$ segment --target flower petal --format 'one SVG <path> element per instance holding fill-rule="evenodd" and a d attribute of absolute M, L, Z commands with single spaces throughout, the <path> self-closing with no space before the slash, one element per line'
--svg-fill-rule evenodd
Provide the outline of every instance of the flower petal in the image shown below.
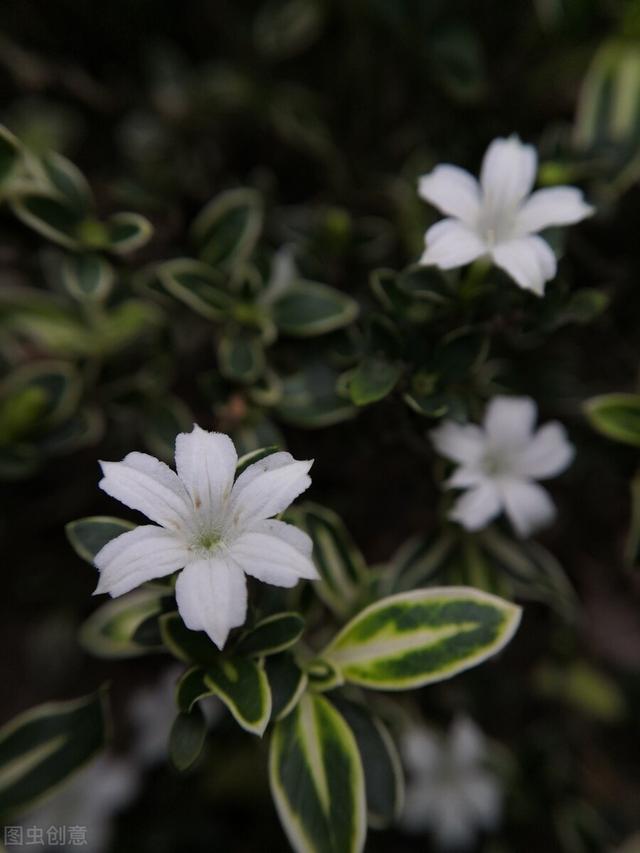
<path fill-rule="evenodd" d="M 571 463 L 575 455 L 575 449 L 568 439 L 565 428 L 559 422 L 550 422 L 538 430 L 533 437 L 529 445 L 524 450 L 517 460 L 518 472 L 524 476 L 538 479 L 542 479 L 555 476 L 563 472 Z"/>
<path fill-rule="evenodd" d="M 229 513 L 236 530 L 241 530 L 253 522 L 269 518 L 285 510 L 293 500 L 310 486 L 311 482 L 308 472 L 313 464 L 313 460 L 285 462 L 277 467 L 267 468 L 262 470 L 243 481 L 241 475 L 232 490 L 229 508 Z M 270 456 L 261 462 L 267 462 Z"/>
<path fill-rule="evenodd" d="M 525 449 L 530 443 L 537 415 L 537 407 L 535 401 L 530 398 L 522 397 L 497 396 L 492 398 L 486 409 L 484 419 L 484 428 L 492 446 L 498 450 Z"/>
<path fill-rule="evenodd" d="M 452 520 L 456 521 L 469 530 L 477 530 L 486 526 L 491 519 L 498 515 L 501 509 L 500 497 L 496 487 L 492 481 L 485 481 L 467 492 L 456 501 L 449 515 Z"/>
<path fill-rule="evenodd" d="M 178 477 L 166 464 L 147 454 L 134 452 L 129 454 L 120 462 L 100 462 L 104 476 L 99 485 L 105 492 L 127 506 L 141 512 L 154 522 L 178 532 L 186 532 L 192 529 L 192 511 L 188 494 Z"/>
<path fill-rule="evenodd" d="M 229 560 L 216 557 L 192 562 L 180 573 L 176 585 L 176 597 L 179 613 L 188 629 L 205 631 L 216 646 L 222 651 L 231 629 L 244 624 L 246 618 L 247 600 L 246 581 L 242 571 Z"/>
<path fill-rule="evenodd" d="M 552 521 L 555 516 L 555 508 L 546 490 L 535 483 L 522 480 L 511 479 L 504 481 L 501 485 L 501 492 L 506 512 L 518 535 L 525 537 L 541 527 Z"/>
<path fill-rule="evenodd" d="M 205 431 L 195 424 L 191 433 L 181 433 L 176 437 L 175 450 L 176 469 L 191 498 L 195 511 L 207 519 L 214 517 L 219 513 L 223 502 L 229 495 L 233 484 L 237 461 L 237 454 L 231 439 L 225 434 Z"/>
<path fill-rule="evenodd" d="M 246 532 L 232 543 L 229 550 L 229 555 L 242 569 L 246 573 L 264 582 L 285 587 L 294 586 L 300 578 L 313 580 L 318 578 L 318 573 L 310 558 L 299 551 L 296 547 L 280 538 L 264 533 Z"/>
<path fill-rule="evenodd" d="M 107 543 L 95 556 L 94 563 L 100 571 L 100 579 L 94 594 L 108 593 L 113 597 L 119 596 L 150 580 L 168 575 L 184 567 L 190 556 L 186 546 L 171 532 L 153 525 L 143 525 L 124 533 Z"/>
<path fill-rule="evenodd" d="M 310 536 L 305 532 L 291 524 L 275 519 L 270 519 L 257 522 L 250 530 L 250 532 L 264 533 L 280 539 L 293 547 L 306 557 L 311 557 L 313 548 L 313 542 Z"/>
<path fill-rule="evenodd" d="M 430 436 L 436 450 L 439 454 L 453 461 L 467 465 L 472 466 L 478 462 L 485 448 L 485 437 L 482 430 L 478 426 L 471 424 L 459 424 L 454 421 L 448 420 L 443 422 L 435 429 L 430 432 Z"/>
<path fill-rule="evenodd" d="M 280 451 L 271 454 L 256 462 L 248 466 L 238 477 L 234 485 L 234 496 L 236 497 L 258 476 L 267 472 L 281 468 L 296 461 L 292 455 L 285 451 Z"/>
<path fill-rule="evenodd" d="M 461 715 L 455 718 L 448 733 L 448 746 L 454 763 L 461 771 L 461 775 L 464 775 L 465 769 L 475 764 L 481 763 L 486 757 L 487 750 L 484 738 L 480 730 L 469 717 Z"/>
<path fill-rule="evenodd" d="M 437 166 L 432 172 L 419 177 L 418 193 L 421 198 L 429 202 L 445 214 L 456 218 L 473 227 L 477 222 L 480 208 L 480 188 L 476 179 L 465 170 L 452 165 L 445 164 Z"/>
<path fill-rule="evenodd" d="M 531 190 L 534 183 L 537 167 L 537 154 L 532 146 L 523 144 L 517 136 L 506 138 L 496 138 L 489 146 L 483 160 L 480 179 L 483 195 L 483 204 L 488 211 L 513 210 Z"/>
<path fill-rule="evenodd" d="M 442 269 L 450 269 L 463 266 L 482 256 L 487 253 L 487 246 L 484 242 L 473 230 L 463 223 L 455 219 L 444 219 L 429 228 L 425 236 L 426 249 L 419 262 L 424 265 L 435 265 Z"/>
<path fill-rule="evenodd" d="M 566 186 L 560 186 L 536 191 L 525 201 L 516 217 L 516 232 L 523 234 L 535 233 L 551 226 L 567 225 L 576 223 L 594 214 L 594 208 L 585 202 L 583 194 L 579 189 Z"/>
<path fill-rule="evenodd" d="M 557 267 L 555 256 L 548 244 L 538 236 L 527 236 L 501 243 L 495 246 L 491 253 L 495 264 L 509 274 L 519 286 L 540 296 L 544 295 L 544 286 L 546 282 L 554 277 Z"/>

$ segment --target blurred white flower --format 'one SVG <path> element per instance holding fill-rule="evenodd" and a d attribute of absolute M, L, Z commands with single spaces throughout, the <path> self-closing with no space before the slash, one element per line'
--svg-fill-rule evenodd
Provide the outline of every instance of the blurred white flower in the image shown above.
<path fill-rule="evenodd" d="M 77 773 L 49 798 L 28 814 L 20 818 L 26 833 L 29 828 L 36 828 L 46 837 L 47 828 L 63 828 L 64 836 L 57 839 L 56 850 L 77 850 L 77 843 L 71 839 L 70 827 L 74 827 L 84 834 L 86 849 L 96 853 L 108 849 L 111 838 L 114 816 L 128 805 L 137 794 L 139 786 L 139 774 L 135 764 L 124 759 L 118 759 L 108 755 L 102 755 Z"/>
<path fill-rule="evenodd" d="M 508 273 L 520 287 L 543 296 L 545 283 L 556 274 L 556 259 L 550 246 L 536 234 L 548 227 L 573 224 L 591 215 L 595 210 L 584 201 L 582 192 L 575 188 L 564 186 L 542 189 L 531 194 L 537 171 L 537 154 L 532 146 L 523 144 L 515 135 L 507 139 L 497 138 L 490 145 L 483 160 L 479 183 L 468 171 L 452 165 L 440 165 L 419 179 L 419 195 L 449 217 L 433 225 L 425 234 L 426 248 L 420 263 L 447 269 L 463 266 L 481 257 L 489 256 L 496 265 Z"/>
<path fill-rule="evenodd" d="M 133 738 L 131 753 L 135 761 L 144 767 L 152 766 L 167 760 L 169 736 L 176 714 L 175 690 L 177 681 L 184 671 L 184 667 L 176 665 L 169 667 L 156 683 L 139 688 L 133 693 L 128 705 L 128 713 L 133 729 Z M 210 727 L 216 722 L 222 712 L 222 705 L 216 697 L 209 697 L 198 702 Z"/>
<path fill-rule="evenodd" d="M 451 518 L 470 530 L 481 529 L 504 509 L 519 536 L 526 536 L 539 527 L 551 521 L 555 515 L 555 508 L 546 490 L 533 481 L 557 476 L 569 466 L 574 456 L 574 449 L 568 440 L 563 426 L 557 422 L 551 422 L 534 431 L 538 408 L 531 398 L 496 396 L 488 404 L 482 426 L 446 421 L 430 433 L 433 443 L 439 453 L 459 465 L 445 484 L 447 488 L 458 488 L 468 490 L 456 502 L 450 514 Z"/>
<path fill-rule="evenodd" d="M 317 579 L 317 572 L 311 560 L 312 543 L 309 536 L 293 526 L 271 518 L 286 509 L 294 499 L 309 487 L 312 461 L 297 461 L 287 452 L 277 452 L 247 467 L 234 482 L 238 455 L 230 438 L 224 434 L 205 431 L 195 425 L 192 432 L 177 435 L 175 455 L 177 474 L 163 462 L 145 453 L 132 452 L 122 462 L 101 462 L 104 476 L 99 487 L 127 506 L 143 513 L 157 525 L 142 525 L 108 542 L 94 558 L 101 577 L 95 593 L 108 593 L 115 598 L 146 582 L 182 570 L 175 585 L 179 613 L 189 629 L 205 631 L 214 643 L 222 650 L 231 628 L 242 625 L 246 620 L 247 596 L 245 573 L 277 586 L 293 587 L 300 578 Z"/>
<path fill-rule="evenodd" d="M 498 778 L 486 765 L 488 751 L 484 737 L 472 721 L 460 716 L 452 724 L 446 737 L 441 737 L 425 728 L 413 728 L 406 733 L 402 743 L 402 751 L 409 774 L 407 782 L 404 812 L 401 819 L 402 827 L 411 832 L 431 831 L 441 847 L 466 848 L 472 844 L 477 832 L 494 828 L 501 817 L 502 791 Z"/>

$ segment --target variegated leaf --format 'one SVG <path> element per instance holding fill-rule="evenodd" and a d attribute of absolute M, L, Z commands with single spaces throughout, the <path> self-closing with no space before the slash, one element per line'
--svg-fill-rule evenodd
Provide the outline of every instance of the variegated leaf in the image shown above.
<path fill-rule="evenodd" d="M 365 837 L 365 790 L 363 769 L 355 737 L 342 716 L 326 698 L 314 694 L 305 694 L 293 712 L 276 725 L 271 742 L 270 757 L 270 779 L 272 793 L 282 825 L 296 853 L 356 853 L 363 849 Z"/>
<path fill-rule="evenodd" d="M 241 727 L 250 732 L 261 736 L 270 720 L 271 712 L 271 695 L 268 681 L 262 665 L 249 659 L 225 657 L 220 659 L 215 666 L 207 667 L 204 677 L 204 684 L 223 701 Z"/>
<path fill-rule="evenodd" d="M 390 690 L 403 690 L 446 679 L 481 662 L 499 651 L 512 637 L 520 621 L 521 609 L 516 605 L 490 594 L 468 587 L 441 587 L 423 589 L 391 596 L 369 606 L 351 620 L 318 657 L 339 669 L 345 680 L 375 689 Z"/>

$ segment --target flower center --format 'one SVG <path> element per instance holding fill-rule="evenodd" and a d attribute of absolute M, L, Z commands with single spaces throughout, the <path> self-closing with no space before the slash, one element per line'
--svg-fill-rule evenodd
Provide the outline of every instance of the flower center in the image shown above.
<path fill-rule="evenodd" d="M 487 452 L 483 458 L 481 464 L 484 471 L 488 476 L 494 478 L 508 474 L 511 468 L 510 461 L 506 455 L 497 451 L 493 450 Z"/>
<path fill-rule="evenodd" d="M 196 540 L 193 547 L 197 550 L 207 552 L 211 552 L 217 548 L 223 538 L 220 533 L 216 531 L 207 531 L 200 534 L 200 535 Z"/>

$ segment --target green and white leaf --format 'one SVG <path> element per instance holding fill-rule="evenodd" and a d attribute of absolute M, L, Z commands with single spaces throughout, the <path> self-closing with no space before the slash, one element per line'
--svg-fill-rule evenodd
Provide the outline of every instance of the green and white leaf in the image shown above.
<path fill-rule="evenodd" d="M 360 598 L 368 580 L 368 573 L 364 558 L 337 514 L 328 508 L 313 503 L 306 503 L 287 511 L 286 518 L 307 532 L 313 541 L 313 559 L 322 580 L 314 584 L 314 589 L 327 605 L 338 614 L 349 614 Z"/>
<path fill-rule="evenodd" d="M 423 589 L 394 595 L 378 601 L 366 608 L 349 622 L 319 656 L 338 668 L 346 681 L 379 690 L 404 690 L 447 679 L 493 656 L 511 640 L 520 622 L 521 608 L 496 596 L 469 587 L 441 587 Z"/>
<path fill-rule="evenodd" d="M 285 652 L 277 655 L 269 656 L 265 661 L 265 670 L 270 687 L 272 698 L 272 707 L 271 716 L 272 720 L 282 719 L 290 713 L 299 701 L 308 683 L 307 675 L 297 664 L 292 654 Z"/>
<path fill-rule="evenodd" d="M 592 398 L 586 402 L 585 407 L 586 414 L 592 426 L 599 432 L 609 438 L 622 443 L 640 447 L 640 394 L 622 393 L 611 393 Z"/>
<path fill-rule="evenodd" d="M 80 228 L 83 221 L 82 215 L 75 209 L 59 194 L 37 190 L 24 193 L 11 201 L 11 206 L 14 213 L 23 223 L 49 240 L 68 249 L 74 250 L 81 247 Z"/>
<path fill-rule="evenodd" d="M 196 666 L 186 671 L 179 680 L 176 687 L 176 704 L 179 710 L 185 712 L 189 713 L 197 702 L 206 697 L 214 695 L 214 691 L 205 682 L 205 671 L 202 667 Z"/>
<path fill-rule="evenodd" d="M 178 258 L 156 266 L 155 273 L 167 292 L 207 319 L 218 321 L 228 315 L 233 305 L 233 298 L 223 290 L 221 276 L 210 266 L 200 261 L 187 258 Z"/>
<path fill-rule="evenodd" d="M 351 374 L 349 381 L 349 391 L 351 399 L 357 406 L 364 406 L 378 401 L 385 398 L 395 387 L 403 373 L 403 367 L 399 363 L 391 361 L 382 356 L 367 356 Z"/>
<path fill-rule="evenodd" d="M 404 776 L 400 756 L 390 733 L 382 721 L 366 707 L 337 697 L 331 697 L 333 702 L 348 724 L 355 736 L 363 765 L 369 826 L 376 828 L 383 828 L 395 822 L 401 814 L 404 798 Z"/>
<path fill-rule="evenodd" d="M 205 685 L 223 701 L 241 727 L 254 734 L 262 736 L 270 719 L 271 713 L 271 694 L 268 681 L 261 662 L 256 662 L 250 659 L 238 657 L 221 657 L 215 666 L 207 667 L 204 677 Z"/>
<path fill-rule="evenodd" d="M 364 847 L 366 828 L 365 782 L 362 765 L 355 737 L 342 716 L 328 700 L 321 696 L 306 693 L 293 712 L 275 725 L 270 748 L 270 780 L 272 793 L 282 825 L 292 846 L 297 853 L 359 853 Z"/>
<path fill-rule="evenodd" d="M 224 192 L 216 197 L 204 208 L 193 222 L 192 233 L 193 240 L 199 251 L 199 256 L 205 263 L 229 269 L 247 260 L 251 255 L 261 233 L 263 218 L 263 208 L 261 196 L 254 190 L 249 188 L 239 188 Z"/>
<path fill-rule="evenodd" d="M 265 618 L 260 621 L 240 638 L 234 650 L 235 654 L 252 657 L 272 655 L 285 650 L 297 642 L 303 633 L 305 624 L 302 616 L 294 612 L 286 612 L 272 615 Z"/>
<path fill-rule="evenodd" d="M 113 268 L 109 262 L 99 255 L 95 254 L 76 254 L 67 256 L 62 264 L 61 273 L 62 281 L 69 294 L 80 301 L 93 301 L 102 302 L 106 300 L 110 294 L 116 277 Z"/>
<path fill-rule="evenodd" d="M 169 651 L 178 659 L 189 664 L 198 664 L 204 666 L 216 666 L 221 653 L 204 632 L 194 631 L 187 628 L 177 612 L 173 612 L 162 615 L 159 621 L 162 640 Z"/>
<path fill-rule="evenodd" d="M 218 343 L 218 366 L 221 374 L 230 381 L 245 384 L 253 384 L 262 374 L 266 365 L 264 348 L 258 337 L 235 331 L 223 334 Z"/>
<path fill-rule="evenodd" d="M 87 562 L 93 564 L 95 556 L 108 542 L 125 532 L 132 530 L 136 525 L 122 519 L 106 516 L 92 516 L 70 522 L 66 525 L 65 530 L 68 540 L 78 556 Z"/>
<path fill-rule="evenodd" d="M 163 609 L 162 594 L 156 589 L 141 588 L 122 597 L 108 601 L 96 610 L 85 622 L 80 630 L 79 638 L 83 647 L 93 655 L 104 658 L 129 658 L 163 650 L 162 642 L 143 642 L 137 633 L 144 623 L 161 613 Z"/>
<path fill-rule="evenodd" d="M 73 701 L 49 703 L 36 707 L 14 718 L 0 730 L 0 819 L 12 814 L 24 811 L 43 796 L 51 792 L 87 763 L 105 746 L 107 725 L 105 690 Z"/>
<path fill-rule="evenodd" d="M 316 282 L 301 280 L 295 280 L 272 305 L 273 318 L 279 330 L 285 334 L 297 337 L 310 337 L 325 334 L 348 325 L 356 319 L 359 311 L 358 304 L 350 297 L 335 288 Z"/>
<path fill-rule="evenodd" d="M 147 219 L 139 214 L 131 212 L 120 212 L 110 217 L 106 224 L 108 239 L 108 248 L 116 254 L 123 255 L 138 249 L 147 243 L 153 235 L 153 227 Z"/>

